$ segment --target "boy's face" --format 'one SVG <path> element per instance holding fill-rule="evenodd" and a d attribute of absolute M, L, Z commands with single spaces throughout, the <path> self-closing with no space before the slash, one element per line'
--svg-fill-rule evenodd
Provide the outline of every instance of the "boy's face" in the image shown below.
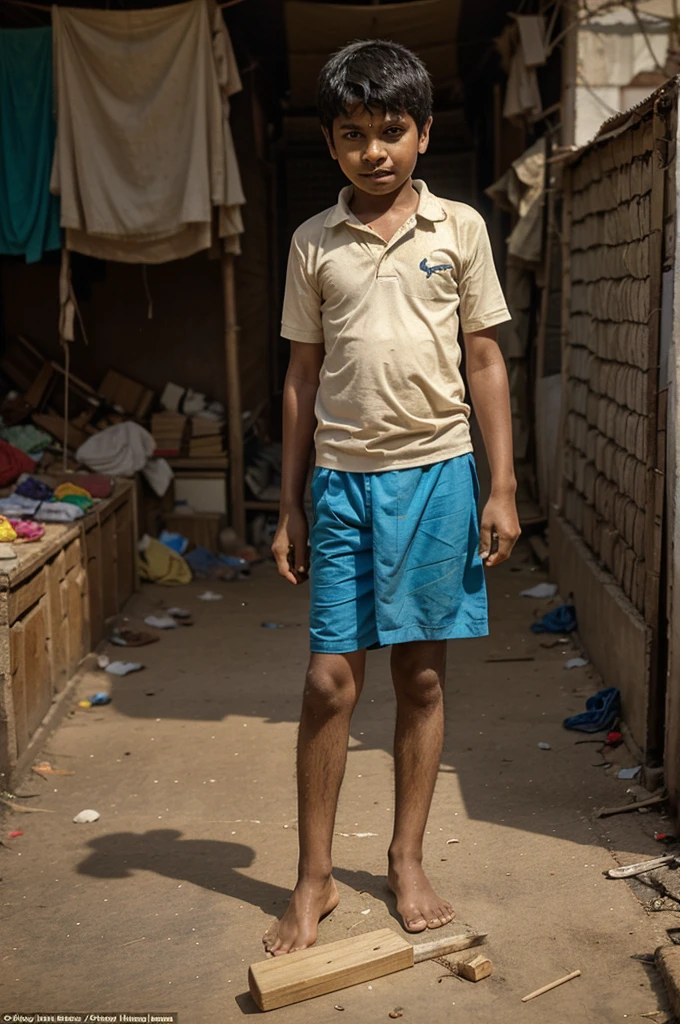
<path fill-rule="evenodd" d="M 383 195 L 398 190 L 412 175 L 419 154 L 424 154 L 427 149 L 432 118 L 429 118 L 420 135 L 415 122 L 409 114 L 384 113 L 378 110 L 370 112 L 362 104 L 358 104 L 346 114 L 334 118 L 332 138 L 324 128 L 324 132 L 332 157 L 337 159 L 344 174 L 356 188 L 373 195 Z"/>

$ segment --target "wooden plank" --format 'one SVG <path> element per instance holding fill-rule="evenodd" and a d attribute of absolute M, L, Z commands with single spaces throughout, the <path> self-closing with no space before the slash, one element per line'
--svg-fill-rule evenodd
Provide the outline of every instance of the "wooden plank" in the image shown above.
<path fill-rule="evenodd" d="M 558 465 L 556 506 L 561 513 L 564 509 L 565 496 L 564 453 L 566 441 L 566 423 L 568 411 L 568 403 L 566 399 L 569 370 L 569 353 L 571 334 L 571 249 L 573 210 L 573 169 L 565 166 L 562 171 L 562 288 L 561 311 L 562 356 L 561 362 L 562 372 L 562 399 L 558 432 L 557 459 Z"/>
<path fill-rule="evenodd" d="M 9 621 L 11 625 L 45 594 L 46 584 L 46 574 L 43 567 L 31 577 L 17 587 L 12 587 L 9 596 Z"/>
<path fill-rule="evenodd" d="M 51 382 L 55 372 L 49 361 L 46 361 L 43 365 L 37 376 L 25 393 L 24 398 L 27 403 L 34 408 L 39 407 Z"/>
<path fill-rule="evenodd" d="M 353 985 L 366 982 L 413 966 L 414 960 L 413 945 L 390 929 L 384 929 L 321 946 L 314 947 L 252 965 L 249 970 L 249 982 L 251 994 L 261 1009 L 268 1010 L 285 1006 L 332 992 Z"/>
<path fill-rule="evenodd" d="M 61 691 L 68 680 L 68 666 L 67 633 L 65 626 L 65 610 L 62 604 L 62 585 L 65 573 L 64 572 L 65 557 L 63 550 L 53 561 L 46 566 L 46 591 L 48 607 L 48 655 L 50 667 L 50 680 L 55 691 Z"/>
<path fill-rule="evenodd" d="M 27 715 L 25 685 L 26 669 L 26 659 L 24 651 L 24 624 L 20 621 L 12 626 L 10 632 L 11 684 L 11 697 L 17 758 L 27 748 L 29 737 Z"/>
<path fill-rule="evenodd" d="M 69 677 L 74 673 L 78 665 L 93 646 L 90 642 L 89 622 L 86 616 L 89 610 L 88 591 L 89 574 L 81 567 L 69 573 L 62 585 L 63 589 L 62 597 L 65 602 L 67 615 L 66 619 L 68 634 L 67 646 L 68 654 L 68 669 Z"/>
<path fill-rule="evenodd" d="M 108 620 L 117 615 L 120 607 L 118 595 L 117 545 L 116 522 L 116 516 L 114 512 L 100 523 L 101 538 L 100 539 L 102 592 L 102 610 L 104 621 Z"/>
<path fill-rule="evenodd" d="M 26 668 L 24 687 L 26 706 L 26 719 L 29 736 L 33 734 L 40 724 L 50 705 L 52 697 L 52 690 L 47 645 L 47 598 L 43 597 L 22 619 L 24 630 L 24 649 L 23 656 Z"/>
<path fill-rule="evenodd" d="M 234 256 L 225 253 L 222 257 L 222 270 L 225 330 L 225 341 L 227 384 L 227 405 L 230 476 L 230 498 L 228 505 L 231 524 L 239 537 L 245 541 L 244 476 L 243 436 L 238 345 L 239 329 L 237 323 L 236 299 L 234 273 Z"/>
<path fill-rule="evenodd" d="M 211 470 L 218 471 L 227 469 L 229 464 L 229 459 L 228 454 L 222 454 L 218 456 L 202 457 L 180 456 L 170 456 L 166 460 L 173 470 L 183 470 L 192 471 Z"/>
<path fill-rule="evenodd" d="M 119 611 L 132 595 L 135 587 L 135 547 L 136 539 L 133 533 L 133 511 L 131 501 L 128 501 L 115 512 L 116 524 L 117 554 L 117 586 Z"/>
<path fill-rule="evenodd" d="M 62 579 L 73 569 L 82 565 L 82 546 L 80 537 L 77 537 L 64 548 L 64 572 L 60 578 Z"/>
<path fill-rule="evenodd" d="M 99 643 L 103 636 L 104 628 L 104 607 L 102 589 L 101 530 L 98 521 L 85 534 L 86 568 L 88 580 L 89 604 L 89 624 L 90 628 L 89 643 L 93 649 Z"/>

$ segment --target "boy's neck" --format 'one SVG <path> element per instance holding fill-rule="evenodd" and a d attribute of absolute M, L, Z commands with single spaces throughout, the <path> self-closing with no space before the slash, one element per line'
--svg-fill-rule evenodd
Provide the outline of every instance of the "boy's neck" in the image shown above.
<path fill-rule="evenodd" d="M 419 195 L 413 187 L 412 178 L 410 177 L 396 190 L 384 195 L 374 195 L 363 191 L 356 186 L 353 187 L 353 192 L 349 205 L 351 210 L 362 222 L 367 223 L 386 214 L 403 214 L 405 219 L 418 209 Z"/>

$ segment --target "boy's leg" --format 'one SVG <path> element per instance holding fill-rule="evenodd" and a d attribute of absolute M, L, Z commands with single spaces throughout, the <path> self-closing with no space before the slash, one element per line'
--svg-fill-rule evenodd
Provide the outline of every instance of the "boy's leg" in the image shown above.
<path fill-rule="evenodd" d="M 397 702 L 397 715 L 394 752 L 395 768 L 395 826 L 389 853 L 389 885 L 397 897 L 399 911 L 407 930 L 415 932 L 448 924 L 455 915 L 450 903 L 435 893 L 422 868 L 423 839 L 440 763 L 444 732 L 444 715 L 443 692 L 446 663 L 446 641 L 418 641 L 395 645 L 392 650 L 392 673 Z"/>
<path fill-rule="evenodd" d="M 360 651 L 348 654 L 313 654 L 308 668 L 299 730 L 297 764 L 299 848 L 298 881 L 288 908 L 282 919 L 274 924 L 265 935 L 263 941 L 267 951 L 279 955 L 310 946 L 316 941 L 319 920 L 336 907 L 339 899 L 332 873 L 332 842 L 338 798 L 345 769 L 351 717 L 363 687 L 366 651 Z"/>

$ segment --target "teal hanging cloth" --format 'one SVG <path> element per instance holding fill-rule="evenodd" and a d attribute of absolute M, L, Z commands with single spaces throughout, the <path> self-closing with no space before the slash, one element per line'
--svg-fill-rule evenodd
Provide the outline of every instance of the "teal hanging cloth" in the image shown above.
<path fill-rule="evenodd" d="M 0 29 L 0 255 L 24 255 L 28 263 L 39 261 L 45 251 L 61 248 L 58 199 L 50 194 L 49 185 L 56 127 L 53 114 L 52 32 L 50 27 L 24 29 Z"/>

